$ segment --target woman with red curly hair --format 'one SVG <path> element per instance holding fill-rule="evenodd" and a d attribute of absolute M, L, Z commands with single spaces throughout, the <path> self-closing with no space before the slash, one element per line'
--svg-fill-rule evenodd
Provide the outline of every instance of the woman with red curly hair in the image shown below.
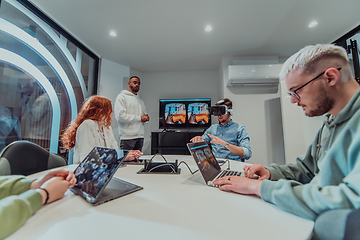
<path fill-rule="evenodd" d="M 111 127 L 113 112 L 111 100 L 105 97 L 93 95 L 85 101 L 76 118 L 68 127 L 62 135 L 62 139 L 63 147 L 68 150 L 74 148 L 73 163 L 78 163 L 82 161 L 95 146 L 98 146 L 118 149 L 118 145 L 114 137 L 113 132 Z M 131 151 L 126 159 L 127 161 L 136 160 L 140 157 L 141 153 L 140 151 Z"/>

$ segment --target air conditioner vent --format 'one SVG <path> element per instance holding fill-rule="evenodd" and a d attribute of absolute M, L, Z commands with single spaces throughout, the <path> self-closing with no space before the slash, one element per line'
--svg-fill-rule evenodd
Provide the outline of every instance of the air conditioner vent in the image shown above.
<path fill-rule="evenodd" d="M 282 64 L 274 64 L 270 65 L 230 65 L 227 69 L 229 78 L 228 81 L 227 86 L 232 87 L 238 86 L 242 87 L 251 86 L 274 86 L 279 84 L 279 80 L 278 76 L 282 66 Z"/>

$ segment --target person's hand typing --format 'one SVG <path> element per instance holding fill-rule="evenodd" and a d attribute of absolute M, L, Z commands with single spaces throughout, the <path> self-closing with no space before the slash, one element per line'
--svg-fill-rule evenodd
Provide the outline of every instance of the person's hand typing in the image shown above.
<path fill-rule="evenodd" d="M 247 177 L 233 176 L 226 176 L 221 178 L 214 181 L 214 184 L 220 186 L 219 189 L 223 191 L 232 191 L 237 193 L 251 195 L 249 194 L 254 194 L 258 196 L 260 196 L 260 188 L 262 181 L 251 179 L 245 178 Z"/>
<path fill-rule="evenodd" d="M 251 165 L 245 165 L 243 169 L 246 177 L 251 178 L 253 178 L 254 174 L 258 175 L 260 177 L 257 179 L 261 180 L 268 179 L 270 178 L 270 174 L 269 170 L 262 166 L 263 165 L 258 164 L 255 164 Z"/>

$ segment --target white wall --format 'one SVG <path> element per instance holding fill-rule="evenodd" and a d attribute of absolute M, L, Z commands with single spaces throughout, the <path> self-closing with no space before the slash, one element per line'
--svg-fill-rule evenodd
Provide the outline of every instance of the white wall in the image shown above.
<path fill-rule="evenodd" d="M 233 121 L 241 124 L 245 126 L 249 134 L 252 150 L 252 158 L 247 161 L 250 163 L 258 163 L 266 166 L 275 162 L 280 164 L 284 164 L 284 154 L 282 128 L 280 97 L 279 93 L 273 94 L 260 94 L 262 93 L 245 94 L 241 91 L 247 89 L 239 89 L 239 87 L 225 87 L 224 92 L 224 96 L 232 100 L 234 111 Z"/>
<path fill-rule="evenodd" d="M 264 87 L 227 87 L 228 76 L 225 70 L 227 66 L 235 64 L 238 65 L 261 64 L 270 64 L 278 63 L 277 56 L 260 56 L 258 57 L 248 56 L 242 57 L 229 57 L 223 58 L 219 71 L 221 76 L 220 83 L 223 90 L 223 96 L 228 98 L 233 101 L 234 114 L 233 118 L 234 122 L 244 125 L 249 133 L 252 150 L 252 158 L 246 161 L 250 163 L 258 163 L 266 166 L 272 163 L 282 164 L 285 162 L 284 155 L 284 148 L 281 109 L 280 93 L 279 89 Z"/>
<path fill-rule="evenodd" d="M 124 84 L 126 84 L 129 78 L 130 74 L 130 68 L 111 61 L 103 58 L 101 60 L 100 71 L 99 82 L 97 94 L 103 96 L 107 97 L 114 103 L 116 97 L 120 92 L 120 91 L 124 89 Z M 115 118 L 113 118 L 112 126 L 115 138 L 119 142 L 118 125 Z"/>
<path fill-rule="evenodd" d="M 150 138 L 151 132 L 159 131 L 158 125 L 159 111 L 159 99 L 166 98 L 211 98 L 213 104 L 219 99 L 218 94 L 218 71 L 185 71 L 183 72 L 143 72 L 141 80 L 141 87 L 139 93 L 139 95 L 144 102 L 148 113 L 150 117 L 150 121 L 148 125 L 145 126 L 145 141 L 143 151 L 146 155 L 151 153 L 151 143 Z"/>

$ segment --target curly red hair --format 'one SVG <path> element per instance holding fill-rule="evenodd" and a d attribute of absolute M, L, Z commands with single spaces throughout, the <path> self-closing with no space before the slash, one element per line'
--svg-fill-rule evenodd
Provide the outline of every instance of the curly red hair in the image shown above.
<path fill-rule="evenodd" d="M 112 107 L 111 100 L 105 97 L 94 95 L 85 100 L 78 114 L 76 119 L 72 122 L 69 125 L 64 132 L 62 136 L 62 142 L 64 149 L 70 150 L 75 146 L 76 132 L 79 126 L 83 121 L 87 119 L 91 119 L 103 123 L 105 127 L 110 127 L 112 120 L 112 114 L 113 110 Z"/>

